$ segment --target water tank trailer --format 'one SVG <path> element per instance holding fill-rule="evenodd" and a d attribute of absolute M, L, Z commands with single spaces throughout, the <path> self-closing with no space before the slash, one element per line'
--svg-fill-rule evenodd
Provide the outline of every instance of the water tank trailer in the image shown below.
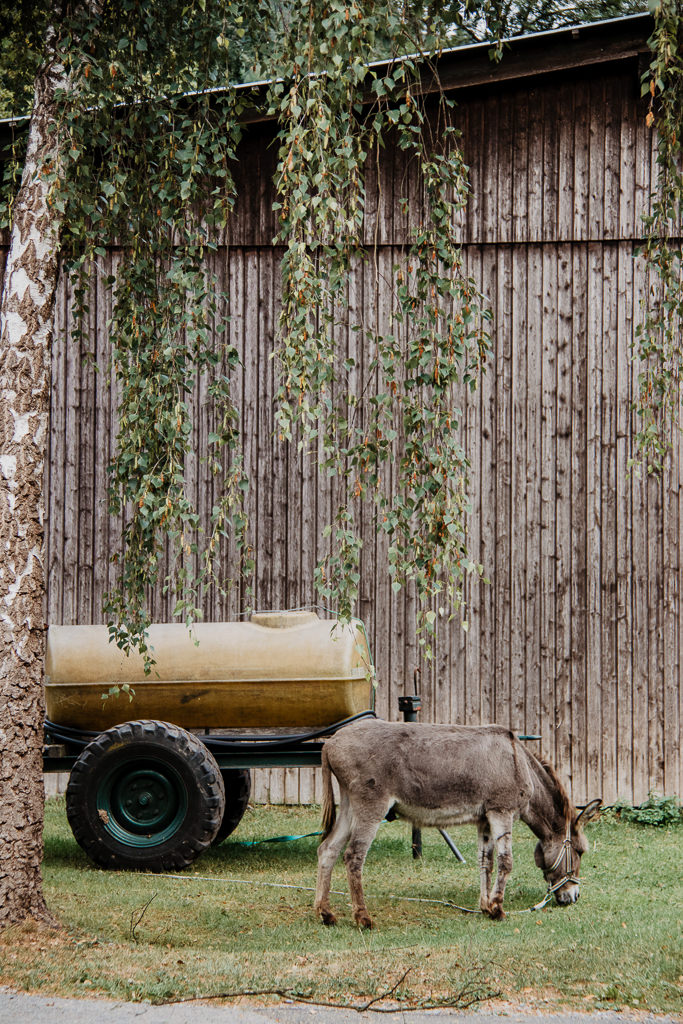
<path fill-rule="evenodd" d="M 147 676 L 139 654 L 127 656 L 109 641 L 108 627 L 99 625 L 49 626 L 47 643 L 45 771 L 70 772 L 66 796 L 67 816 L 75 838 L 100 867 L 166 871 L 184 868 L 213 843 L 221 842 L 236 828 L 248 804 L 251 785 L 250 767 L 319 765 L 323 739 L 351 721 L 373 714 L 374 672 L 366 631 L 360 619 L 344 625 L 310 611 L 254 613 L 247 622 L 197 623 L 190 634 L 183 624 L 153 624 L 148 635 L 156 665 Z M 132 702 L 124 690 L 115 698 L 102 699 L 111 686 L 127 684 L 134 692 Z"/>

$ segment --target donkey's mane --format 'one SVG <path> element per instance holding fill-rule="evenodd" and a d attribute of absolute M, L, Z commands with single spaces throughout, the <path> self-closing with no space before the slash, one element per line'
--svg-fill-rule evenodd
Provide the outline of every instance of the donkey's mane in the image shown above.
<path fill-rule="evenodd" d="M 553 783 L 556 791 L 553 795 L 554 800 L 560 812 L 564 817 L 567 822 L 572 822 L 576 816 L 577 812 L 567 792 L 563 783 L 552 764 L 543 758 L 539 758 L 540 764 Z"/>

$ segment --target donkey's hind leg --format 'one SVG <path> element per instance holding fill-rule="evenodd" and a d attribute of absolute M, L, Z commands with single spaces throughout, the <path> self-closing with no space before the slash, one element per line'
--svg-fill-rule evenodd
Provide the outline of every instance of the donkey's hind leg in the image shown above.
<path fill-rule="evenodd" d="M 351 833 L 351 817 L 349 801 L 347 793 L 342 789 L 340 800 L 338 816 L 330 834 L 322 841 L 318 849 L 318 866 L 315 905 L 315 910 L 325 925 L 336 925 L 336 918 L 332 910 L 329 899 L 332 871 L 339 856 Z"/>
<path fill-rule="evenodd" d="M 378 812 L 367 806 L 361 809 L 356 807 L 354 816 L 354 826 L 349 843 L 344 855 L 354 918 L 357 925 L 362 928 L 372 928 L 373 923 L 366 906 L 362 885 L 362 871 L 368 850 L 389 807 L 382 807 Z"/>

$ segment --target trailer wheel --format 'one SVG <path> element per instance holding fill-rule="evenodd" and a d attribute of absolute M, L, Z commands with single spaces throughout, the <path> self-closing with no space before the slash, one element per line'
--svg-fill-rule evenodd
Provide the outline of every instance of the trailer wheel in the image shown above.
<path fill-rule="evenodd" d="M 225 791 L 225 808 L 221 824 L 213 841 L 214 845 L 219 844 L 231 834 L 238 826 L 247 808 L 251 792 L 251 774 L 249 770 L 243 769 L 221 769 Z"/>
<path fill-rule="evenodd" d="M 211 843 L 221 824 L 225 803 L 223 779 L 213 756 L 198 738 L 182 729 L 164 722 L 142 720 L 125 723 L 105 731 L 85 748 L 72 769 L 66 795 L 67 816 L 75 838 L 94 862 L 105 868 L 157 871 L 182 869 L 192 863 Z"/>

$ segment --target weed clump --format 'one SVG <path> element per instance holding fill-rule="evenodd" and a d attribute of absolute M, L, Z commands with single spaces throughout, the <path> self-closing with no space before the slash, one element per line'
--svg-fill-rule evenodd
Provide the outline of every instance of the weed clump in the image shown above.
<path fill-rule="evenodd" d="M 647 800 L 638 806 L 634 806 L 625 801 L 618 801 L 613 806 L 612 811 L 620 820 L 646 826 L 661 827 L 669 827 L 675 825 L 683 825 L 683 805 L 677 796 L 661 796 L 652 792 L 648 796 Z"/>

